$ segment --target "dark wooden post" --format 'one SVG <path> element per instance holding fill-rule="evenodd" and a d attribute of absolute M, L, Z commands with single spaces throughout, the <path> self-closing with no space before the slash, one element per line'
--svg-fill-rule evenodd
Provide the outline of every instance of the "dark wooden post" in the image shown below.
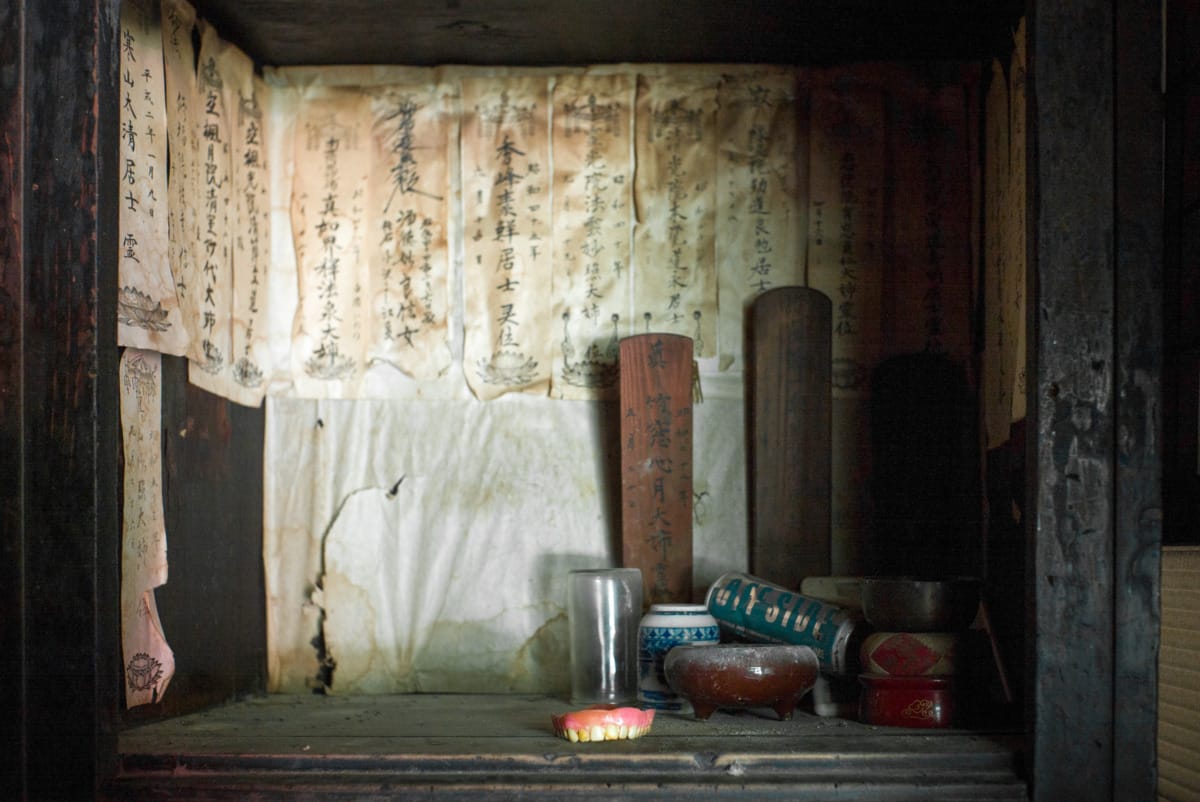
<path fill-rule="evenodd" d="M 1163 307 L 1163 185 L 1165 105 L 1162 89 L 1163 5 L 1157 0 L 1120 0 L 1116 16 L 1116 126 L 1115 139 L 1117 263 L 1115 333 L 1116 477 L 1114 567 L 1114 729 L 1113 800 L 1150 798 L 1156 790 L 1157 660 L 1160 637 L 1160 578 L 1162 531 L 1163 411 L 1162 375 L 1164 340 Z"/>
<path fill-rule="evenodd" d="M 116 205 L 106 199 L 115 197 L 117 137 L 117 0 L 64 0 L 60 2 L 9 2 L 0 13 L 0 227 L 0 486 L 5 683 L 3 787 L 17 799 L 92 799 L 99 779 L 111 772 L 115 749 L 119 630 L 116 607 L 118 572 L 118 445 L 115 323 Z"/>
<path fill-rule="evenodd" d="M 20 403 L 22 384 L 19 374 L 22 327 L 22 229 L 21 225 L 24 136 L 22 120 L 23 101 L 20 66 L 23 52 L 22 31 L 23 14 L 19 3 L 0 3 L 0 677 L 20 678 L 22 665 L 22 552 L 20 486 L 23 435 L 21 428 Z M 0 782 L 19 790 L 23 775 L 23 742 L 18 726 L 22 712 L 19 683 L 10 683 L 9 693 L 0 693 Z"/>
<path fill-rule="evenodd" d="M 1161 357 L 1161 142 L 1162 118 L 1159 83 L 1161 8 L 1148 0 L 1036 2 L 1031 18 L 1030 266 L 1035 303 L 1030 304 L 1031 364 L 1036 366 L 1029 449 L 1033 461 L 1031 562 L 1033 649 L 1028 662 L 1033 794 L 1036 800 L 1118 800 L 1153 798 L 1158 601 L 1159 499 L 1159 377 Z"/>

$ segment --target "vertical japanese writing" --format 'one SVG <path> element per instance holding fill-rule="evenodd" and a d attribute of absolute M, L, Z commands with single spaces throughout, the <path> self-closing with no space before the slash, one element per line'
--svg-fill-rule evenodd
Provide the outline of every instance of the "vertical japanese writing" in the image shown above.
<path fill-rule="evenodd" d="M 515 160 L 526 155 L 516 147 L 506 133 L 504 139 L 496 149 L 496 156 L 498 164 L 495 181 L 499 190 L 497 194 L 497 210 L 494 240 L 499 246 L 499 256 L 496 269 L 497 276 L 495 289 L 501 294 L 495 319 L 499 329 L 495 344 L 499 350 L 520 346 L 516 333 L 520 323 L 514 305 L 507 297 L 516 292 L 520 284 L 515 276 L 516 256 L 514 240 L 520 232 L 517 214 L 516 197 L 517 188 L 526 175 L 517 172 L 514 166 Z"/>
<path fill-rule="evenodd" d="M 882 226 L 885 171 L 884 94 L 873 86 L 839 85 L 832 87 L 817 86 L 811 96 L 810 152 L 808 160 L 810 202 L 808 228 L 808 270 L 810 286 L 828 296 L 833 303 L 832 380 L 835 398 L 856 396 L 868 389 L 869 376 L 883 348 L 883 289 Z"/>
<path fill-rule="evenodd" d="M 688 338 L 676 335 L 647 334 L 624 339 L 621 349 L 622 457 L 623 483 L 623 557 L 627 564 L 642 568 L 647 598 L 652 602 L 687 600 L 691 593 L 690 554 L 692 540 L 691 375 L 692 345 Z"/>
<path fill-rule="evenodd" d="M 389 169 L 390 192 L 380 224 L 383 259 L 381 306 L 382 338 L 389 343 L 401 342 L 407 349 L 415 346 L 414 335 L 419 335 L 426 316 L 418 299 L 418 289 L 413 287 L 414 279 L 428 278 L 428 272 L 418 275 L 417 264 L 429 265 L 428 241 L 421 234 L 422 229 L 428 230 L 428 220 L 410 200 L 414 195 L 421 194 L 421 175 L 414 140 L 414 129 L 419 105 L 410 95 L 398 99 L 394 107 L 384 118 L 391 127 L 388 136 L 391 164 Z M 421 297 L 431 296 L 427 282 Z"/>
<path fill-rule="evenodd" d="M 299 391 L 317 397 L 354 397 L 366 368 L 369 295 L 374 280 L 368 256 L 375 257 L 375 227 L 368 227 L 367 219 L 375 220 L 369 190 L 373 148 L 363 132 L 370 124 L 370 98 L 358 90 L 321 91 L 303 106 L 295 126 L 296 173 L 293 179 L 292 224 L 300 294 L 293 341 L 292 369 Z"/>
<path fill-rule="evenodd" d="M 856 161 L 854 152 L 843 152 L 838 160 L 839 216 L 838 234 L 840 247 L 838 295 L 834 307 L 834 333 L 836 337 L 852 337 L 859 333 L 860 315 L 856 307 L 856 293 L 858 289 L 858 263 L 856 251 L 857 226 Z"/>
<path fill-rule="evenodd" d="M 698 357 L 715 355 L 716 335 L 716 188 L 717 154 L 716 115 L 717 77 L 682 77 L 678 80 L 640 80 L 637 107 L 638 168 L 636 177 L 637 209 L 645 211 L 644 221 L 635 234 L 635 265 L 656 265 L 653 271 L 636 270 L 635 297 L 642 319 L 656 330 L 692 337 Z"/>
<path fill-rule="evenodd" d="M 629 199 L 632 185 L 630 157 L 632 109 L 635 86 L 632 76 L 572 76 L 561 78 L 555 87 L 554 152 L 554 271 L 555 317 L 562 321 L 562 338 L 554 369 L 554 396 L 589 399 L 610 397 L 617 387 L 620 320 L 628 316 L 627 299 L 630 280 L 630 250 Z"/>
<path fill-rule="evenodd" d="M 718 322 L 719 369 L 742 369 L 745 357 L 743 309 L 753 303 L 756 296 L 774 287 L 805 283 L 803 259 L 797 258 L 797 248 L 803 237 L 797 235 L 797 183 L 796 148 L 797 135 L 796 72 L 778 67 L 756 67 L 735 70 L 723 75 L 718 89 L 717 130 L 718 143 L 717 184 L 718 207 L 721 211 L 715 246 L 719 287 Z"/>
<path fill-rule="evenodd" d="M 446 346 L 448 258 L 445 235 L 448 211 L 447 149 L 451 127 L 444 91 L 431 83 L 386 87 L 370 94 L 371 133 L 371 158 L 376 166 L 368 178 L 366 247 L 369 279 L 364 317 L 369 327 L 366 338 L 371 360 L 382 360 L 414 377 L 435 377 L 448 367 L 449 352 Z"/>
<path fill-rule="evenodd" d="M 581 310 L 583 317 L 593 322 L 599 318 L 601 303 L 606 299 L 607 285 L 603 278 L 610 271 L 618 278 L 627 266 L 623 254 L 614 254 L 609 262 L 604 262 L 607 249 L 604 239 L 604 223 L 610 208 L 622 209 L 621 200 L 609 200 L 613 185 L 623 183 L 625 175 L 612 175 L 605 156 L 605 140 L 615 134 L 623 118 L 616 103 L 601 103 L 594 93 L 589 93 L 586 98 L 569 103 L 562 109 L 568 120 L 565 133 L 568 137 L 580 133 L 584 136 L 583 162 L 581 170 L 584 213 L 580 251 L 584 259 L 583 270 L 586 300 Z"/>
<path fill-rule="evenodd" d="M 269 301 L 266 290 L 270 232 L 264 109 L 260 98 L 263 89 L 253 75 L 253 65 L 244 55 L 230 48 L 222 61 L 229 107 L 237 110 L 235 146 L 230 160 L 236 193 L 236 212 L 230 225 L 233 248 L 234 313 L 231 344 L 233 352 L 232 378 L 237 385 L 245 390 L 242 394 L 246 401 L 255 402 L 262 391 L 265 379 L 259 355 L 266 331 L 260 331 Z"/>
<path fill-rule="evenodd" d="M 970 319 L 974 293 L 971 194 L 971 159 L 967 146 L 973 139 L 968 133 L 967 95 L 961 82 L 934 90 L 917 87 L 895 91 L 891 97 L 893 157 L 889 178 L 891 252 L 886 267 L 892 312 L 884 318 L 884 349 L 888 354 L 935 353 L 957 361 L 968 360 L 972 352 Z"/>
<path fill-rule="evenodd" d="M 703 134 L 701 110 L 687 107 L 680 99 L 672 99 L 669 103 L 654 112 L 652 123 L 650 142 L 662 142 L 665 147 L 666 183 L 666 226 L 668 249 L 668 270 L 666 307 L 662 311 L 668 325 L 677 325 L 685 319 L 682 303 L 683 291 L 688 288 L 697 266 L 688 259 L 690 252 L 688 217 L 685 209 L 692 190 L 703 190 L 703 183 L 693 187 L 691 178 L 684 169 L 684 150 L 699 142 Z"/>
<path fill-rule="evenodd" d="M 745 203 L 746 222 L 752 227 L 752 252 L 747 281 L 753 291 L 761 293 L 775 285 L 774 237 L 772 212 L 775 207 L 772 201 L 773 168 L 769 127 L 777 101 L 771 88 L 756 80 L 744 88 L 745 101 L 752 111 L 753 117 L 745 133 L 744 151 L 746 155 L 746 173 L 749 185 Z"/>
<path fill-rule="evenodd" d="M 217 373 L 225 364 L 227 355 L 222 352 L 217 325 L 225 323 L 227 311 L 218 304 L 223 279 L 227 277 L 227 243 L 224 237 L 226 208 L 228 143 L 225 138 L 224 104 L 221 95 L 223 84 L 214 56 L 210 55 L 203 61 L 200 74 L 203 106 L 202 138 L 204 142 L 202 203 L 203 213 L 201 274 L 204 282 L 202 300 L 202 350 L 204 359 L 200 366 L 208 373 Z"/>
<path fill-rule="evenodd" d="M 159 386 L 160 362 L 156 353 L 128 351 L 122 366 L 122 396 L 133 401 L 123 412 L 126 473 L 125 494 L 128 515 L 124 525 L 126 554 L 135 557 L 134 573 L 148 582 L 158 562 L 166 558 L 159 536 L 161 522 L 155 514 L 156 507 L 161 504 L 161 469 L 157 471 L 160 451 L 160 427 L 154 422 L 159 411 Z"/>
<path fill-rule="evenodd" d="M 550 280 L 551 249 L 544 243 L 549 231 L 548 192 L 542 170 L 549 158 L 547 99 L 549 86 L 544 78 L 480 79 L 464 83 L 464 105 L 471 109 L 471 122 L 464 130 L 464 191 L 469 224 L 465 254 L 467 271 L 467 311 L 481 317 L 468 327 L 464 359 L 469 366 L 468 382 L 479 397 L 492 397 L 508 390 L 544 391 L 550 375 L 549 349 L 542 295 Z"/>
<path fill-rule="evenodd" d="M 318 304 L 318 328 L 315 334 L 316 346 L 305 367 L 310 375 L 322 377 L 340 377 L 352 368 L 350 360 L 340 352 L 340 329 L 341 325 L 339 273 L 341 268 L 342 245 L 339 241 L 338 232 L 343 223 L 339 202 L 340 176 L 338 153 L 343 143 L 337 130 L 332 128 L 321 133 L 317 146 L 321 160 L 321 191 L 316 218 L 315 231 L 319 244 L 318 258 L 314 270 L 316 279 L 315 298 Z"/>
<path fill-rule="evenodd" d="M 124 494 L 121 571 L 122 648 L 126 679 L 125 698 L 127 707 L 157 701 L 166 690 L 174 671 L 174 657 L 163 635 L 154 601 L 153 589 L 167 582 L 167 565 L 161 479 L 161 358 L 157 352 L 126 347 L 120 365 L 121 406 L 120 417 L 124 449 Z"/>
<path fill-rule="evenodd" d="M 242 356 L 249 357 L 250 344 L 253 340 L 255 319 L 260 311 L 258 300 L 261 288 L 260 261 L 262 250 L 262 233 L 260 225 L 261 204 L 260 191 L 262 179 L 259 174 L 262 167 L 260 132 L 262 116 L 254 91 L 241 99 L 241 109 L 245 119 L 242 138 L 243 154 L 242 164 L 244 168 L 242 188 L 246 225 L 246 249 L 251 267 L 250 292 L 246 307 L 253 314 L 247 325 L 246 340 Z"/>
<path fill-rule="evenodd" d="M 196 173 L 197 156 L 194 132 L 192 101 L 195 96 L 194 53 L 191 39 L 194 22 L 190 7 L 168 1 L 163 4 L 167 103 L 170 122 L 168 132 L 170 156 L 169 203 L 170 262 L 172 266 L 176 292 L 183 312 L 183 319 L 191 335 L 188 356 L 197 361 L 203 356 L 199 323 L 200 317 L 196 251 L 199 238 L 192 192 L 198 188 Z"/>
<path fill-rule="evenodd" d="M 143 0 L 133 0 L 122 5 L 120 41 L 120 79 L 121 96 L 119 205 L 120 247 L 118 314 L 120 344 L 180 354 L 187 346 L 187 333 L 181 322 L 167 255 L 169 245 L 167 200 L 165 104 L 163 93 L 162 36 L 156 5 Z"/>

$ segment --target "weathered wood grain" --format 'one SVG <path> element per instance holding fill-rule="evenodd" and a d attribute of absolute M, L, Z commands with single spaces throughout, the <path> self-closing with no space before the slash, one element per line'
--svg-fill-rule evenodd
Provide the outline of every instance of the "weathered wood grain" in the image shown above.
<path fill-rule="evenodd" d="M 751 342 L 747 362 L 750 510 L 750 573 L 794 590 L 806 576 L 828 576 L 831 569 L 831 431 L 832 391 L 831 378 L 832 304 L 827 296 L 808 287 L 780 287 L 761 294 L 751 306 Z"/>
<path fill-rule="evenodd" d="M 111 770 L 116 741 L 111 729 L 119 687 L 119 625 L 117 621 L 119 442 L 115 329 L 116 289 L 116 207 L 100 199 L 116 195 L 117 108 L 116 2 L 69 0 L 57 4 L 8 3 L 8 20 L 20 20 L 19 31 L 5 22 L 4 59 L 20 66 L 19 86 L 5 87 L 4 103 L 19 103 L 20 111 L 5 118 L 3 133 L 19 162 L 17 188 L 3 191 L 17 215 L 16 260 L 5 263 L 4 292 L 18 323 L 15 348 L 0 354 L 7 382 L 15 382 L 16 392 L 4 399 L 4 432 L 18 438 L 17 526 L 3 529 L 6 544 L 16 543 L 21 598 L 14 614 L 19 620 L 20 686 L 21 717 L 9 722 L 20 742 L 18 781 L 31 798 L 90 799 L 98 777 Z"/>
<path fill-rule="evenodd" d="M 1117 257 L 1114 372 L 1116 421 L 1114 463 L 1115 498 L 1114 517 L 1114 683 L 1112 799 L 1117 800 L 1147 798 L 1156 788 L 1155 752 L 1158 698 L 1157 683 L 1160 610 L 1160 575 L 1162 532 L 1161 480 L 1163 467 L 1161 378 L 1163 359 L 1163 211 L 1161 191 L 1164 111 L 1161 91 L 1163 6 L 1153 0 L 1121 0 L 1116 6 L 1115 156 Z"/>
<path fill-rule="evenodd" d="M 621 418 L 621 493 L 622 565 L 642 570 L 644 606 L 661 603 L 688 603 L 692 601 L 693 416 L 692 411 L 693 347 L 691 338 L 675 334 L 651 333 L 627 337 L 621 341 L 619 391 Z"/>

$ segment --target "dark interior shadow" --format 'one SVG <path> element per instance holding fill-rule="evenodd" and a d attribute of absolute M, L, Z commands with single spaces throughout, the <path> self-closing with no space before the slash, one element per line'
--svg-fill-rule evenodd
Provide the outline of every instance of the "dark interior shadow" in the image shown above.
<path fill-rule="evenodd" d="M 866 559 L 871 573 L 886 575 L 946 576 L 960 574 L 981 574 L 981 547 L 977 404 L 962 367 L 943 355 L 914 353 L 884 359 L 873 372 L 870 405 L 872 460 L 871 494 L 875 513 Z"/>

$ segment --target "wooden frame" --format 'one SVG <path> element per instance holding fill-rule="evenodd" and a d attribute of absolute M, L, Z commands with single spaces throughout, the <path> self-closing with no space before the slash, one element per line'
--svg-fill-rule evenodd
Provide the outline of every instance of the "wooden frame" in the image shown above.
<path fill-rule="evenodd" d="M 1032 789 L 1035 799 L 1136 799 L 1153 795 L 1159 564 L 1161 548 L 1159 378 L 1161 368 L 1162 210 L 1158 195 L 1162 166 L 1161 49 L 1161 8 L 1156 2 L 1079 0 L 1067 3 L 1037 3 L 1030 16 L 1030 263 L 1036 302 L 1029 305 L 1032 376 L 1029 436 L 1032 543 L 1027 572 L 1034 632 L 1032 653 L 1027 660 Z"/>

